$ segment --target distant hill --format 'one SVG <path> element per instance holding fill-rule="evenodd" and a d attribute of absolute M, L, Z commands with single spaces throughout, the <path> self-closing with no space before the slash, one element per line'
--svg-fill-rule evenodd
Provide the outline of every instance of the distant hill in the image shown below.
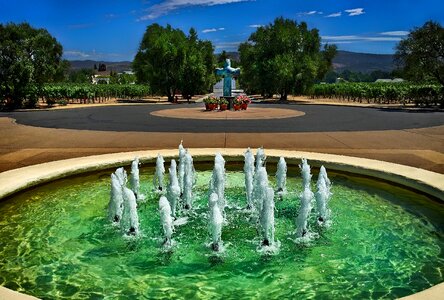
<path fill-rule="evenodd" d="M 107 67 L 107 71 L 113 71 L 118 72 L 127 71 L 132 69 L 131 65 L 132 63 L 128 61 L 116 62 L 95 61 L 91 60 L 71 60 L 73 61 L 69 61 L 71 65 L 70 68 L 71 70 L 88 69 L 93 69 L 95 64 L 96 64 L 97 68 L 99 64 L 105 64 Z"/>
<path fill-rule="evenodd" d="M 239 52 L 231 52 L 230 51 L 226 52 L 226 53 L 230 59 L 232 61 L 240 62 L 238 61 L 240 61 L 240 57 Z M 218 59 L 220 55 L 220 53 L 216 53 L 215 55 L 216 59 Z"/>
<path fill-rule="evenodd" d="M 387 72 L 390 72 L 396 68 L 393 60 L 394 56 L 389 54 L 376 54 L 360 53 L 344 51 L 338 51 L 336 56 L 333 60 L 333 67 L 336 72 L 340 72 L 345 70 L 349 70 L 355 72 L 369 73 L 373 71 L 379 70 Z M 107 64 L 107 70 L 111 71 L 119 72 L 131 70 L 131 62 L 127 61 L 117 62 L 110 62 L 86 60 L 82 61 L 78 60 L 70 61 L 72 70 L 78 70 L 84 68 L 93 69 L 95 63 L 97 66 L 101 63 Z M 239 61 L 239 52 L 227 52 L 232 61 Z M 219 54 L 215 54 L 216 58 L 220 55 Z"/>
<path fill-rule="evenodd" d="M 344 51 L 338 51 L 333 61 L 333 67 L 336 72 L 340 72 L 345 70 L 349 70 L 355 72 L 369 73 L 373 71 L 379 70 L 387 72 L 392 72 L 395 68 L 394 60 L 394 55 L 386 54 L 377 54 L 359 53 Z"/>

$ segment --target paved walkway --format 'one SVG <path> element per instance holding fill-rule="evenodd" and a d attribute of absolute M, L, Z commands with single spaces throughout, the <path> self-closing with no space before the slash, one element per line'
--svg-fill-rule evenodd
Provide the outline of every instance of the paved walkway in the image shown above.
<path fill-rule="evenodd" d="M 342 131 L 333 129 L 317 132 L 297 132 L 298 128 L 290 132 L 266 132 L 268 128 L 264 127 L 265 120 L 259 120 L 259 126 L 238 121 L 242 129 L 248 128 L 249 132 L 230 132 L 224 128 L 229 122 L 202 124 L 212 124 L 212 132 L 203 127 L 191 126 L 192 131 L 187 131 L 185 125 L 187 120 L 163 118 L 164 122 L 147 132 L 145 124 L 142 131 L 124 131 L 126 125 L 132 126 L 134 115 L 122 115 L 120 132 L 109 131 L 44 128 L 17 124 L 14 119 L 1 114 L 0 119 L 0 172 L 11 169 L 43 162 L 81 156 L 137 150 L 176 148 L 182 138 L 186 147 L 242 148 L 263 146 L 269 148 L 308 151 L 337 154 L 376 159 L 418 167 L 444 174 L 444 125 L 425 128 L 404 128 L 397 130 L 370 130 L 365 128 L 361 131 Z M 72 116 L 65 121 L 66 126 L 89 126 L 94 123 L 104 126 L 117 124 L 115 120 L 104 118 L 103 108 L 71 109 Z M 414 124 L 418 126 L 417 121 L 426 125 L 431 122 L 444 123 L 443 115 L 435 120 L 427 120 L 434 113 L 412 113 Z M 36 121 L 38 114 L 45 126 L 63 117 L 51 115 L 54 111 L 29 113 Z M 325 113 L 325 106 L 311 106 L 296 107 L 307 115 L 280 121 L 301 120 L 307 116 L 316 112 L 313 108 Z M 380 110 L 361 108 L 359 119 L 367 116 L 371 120 L 366 122 L 372 126 L 371 116 Z M 179 132 L 161 132 L 161 125 L 172 123 Z M 132 106 L 137 109 L 131 111 L 142 113 L 148 120 L 150 115 L 145 113 L 148 105 Z M 392 118 L 388 122 L 399 127 L 399 124 L 409 124 L 403 115 L 397 124 Z M 131 106 L 113 106 L 118 111 L 113 111 L 114 116 Z M 337 123 L 341 124 L 338 114 L 329 117 L 339 119 Z M 282 130 L 289 127 L 291 123 L 283 124 Z M 83 123 L 90 115 L 91 123 Z M 393 115 L 388 112 L 389 117 L 401 112 L 395 111 Z M 26 113 L 14 113 L 16 117 Z M 93 113 L 95 114 L 85 114 L 85 110 Z M 163 105 L 155 109 L 165 109 Z M 220 122 L 218 121 L 207 121 L 202 122 Z"/>
<path fill-rule="evenodd" d="M 50 128 L 58 128 L 105 131 L 162 132 L 172 132 L 215 133 L 228 132 L 237 133 L 241 132 L 256 133 L 272 132 L 277 133 L 355 131 L 394 130 L 420 128 L 444 125 L 444 112 L 423 111 L 353 107 L 345 107 L 326 105 L 308 105 L 284 104 L 280 105 L 260 104 L 251 104 L 251 110 L 237 112 L 237 116 L 247 115 L 257 107 L 269 112 L 276 108 L 288 110 L 294 110 L 296 114 L 305 113 L 303 116 L 280 119 L 269 118 L 249 120 L 230 119 L 214 120 L 193 119 L 191 114 L 183 113 L 188 119 L 176 119 L 160 117 L 152 115 L 166 109 L 189 108 L 203 108 L 203 104 L 185 104 L 181 105 L 137 105 L 88 107 L 76 109 L 17 112 L 0 114 L 0 117 L 5 116 L 13 118 L 20 124 Z M 200 114 L 207 115 L 206 111 Z"/>

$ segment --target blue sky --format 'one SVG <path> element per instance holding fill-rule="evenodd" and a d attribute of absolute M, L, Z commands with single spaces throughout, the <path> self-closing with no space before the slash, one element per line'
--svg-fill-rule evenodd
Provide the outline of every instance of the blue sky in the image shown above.
<path fill-rule="evenodd" d="M 134 0 L 130 1 L 118 0 L 79 0 L 75 1 L 49 0 L 0 0 L 0 23 L 28 21 L 34 27 L 44 27 L 63 45 L 65 57 L 69 59 L 119 61 L 133 59 L 146 27 L 152 23 L 169 24 L 186 32 L 193 26 L 198 32 L 199 38 L 212 41 L 216 48 L 216 52 L 236 50 L 239 43 L 247 40 L 249 36 L 257 27 L 271 23 L 275 18 L 281 16 L 299 21 L 306 21 L 309 26 L 318 28 L 323 41 L 336 44 L 340 50 L 370 53 L 393 53 L 395 45 L 411 29 L 422 25 L 429 19 L 437 21 L 444 25 L 444 0 L 438 0 L 284 0 L 157 0 L 148 1 Z"/>

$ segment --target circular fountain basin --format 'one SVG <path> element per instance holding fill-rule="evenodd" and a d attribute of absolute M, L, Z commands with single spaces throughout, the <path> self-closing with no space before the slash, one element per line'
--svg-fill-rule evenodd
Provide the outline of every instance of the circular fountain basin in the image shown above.
<path fill-rule="evenodd" d="M 10 197 L 0 203 L 0 238 L 3 244 L 0 251 L 0 285 L 39 297 L 59 298 L 124 297 L 225 298 L 235 294 L 238 298 L 283 297 L 299 297 L 396 298 L 418 292 L 443 281 L 442 272 L 444 265 L 444 220 L 442 175 L 417 169 L 374 161 L 322 154 L 266 150 L 269 174 L 274 174 L 273 166 L 280 155 L 285 156 L 289 165 L 288 187 L 289 193 L 281 200 L 276 200 L 276 236 L 281 245 L 277 254 L 269 256 L 260 252 L 260 237 L 244 209 L 245 201 L 241 169 L 243 148 L 221 151 L 228 163 L 226 196 L 231 207 L 227 210 L 228 224 L 223 228 L 224 253 L 215 254 L 206 245 L 209 241 L 206 216 L 211 162 L 215 149 L 200 150 L 190 149 L 199 170 L 195 196 L 195 206 L 187 224 L 177 227 L 174 236 L 176 244 L 172 252 L 161 251 L 161 233 L 157 208 L 158 196 L 151 191 L 153 168 L 141 169 L 141 188 L 148 200 L 138 206 L 142 232 L 138 239 L 128 239 L 115 227 L 110 225 L 106 217 L 106 208 L 109 196 L 109 168 L 128 164 L 136 155 L 144 162 L 151 162 L 160 153 L 166 157 L 166 166 L 177 151 L 151 151 L 89 157 L 29 167 L 20 175 L 20 169 L 0 174 L 1 192 L 4 196 L 18 190 L 58 178 L 89 171 L 95 172 L 45 184 Z M 296 165 L 301 157 L 306 157 L 312 166 L 326 165 L 333 184 L 333 196 L 330 207 L 333 213 L 333 225 L 327 230 L 318 229 L 313 221 L 311 229 L 320 236 L 309 244 L 297 244 L 292 240 L 301 188 L 301 180 Z M 22 179 L 5 188 L 5 181 L 16 178 Z M 400 184 L 413 187 L 417 192 L 397 186 Z M 367 176 L 385 179 L 377 181 Z M 411 175 L 421 175 L 420 180 Z"/>

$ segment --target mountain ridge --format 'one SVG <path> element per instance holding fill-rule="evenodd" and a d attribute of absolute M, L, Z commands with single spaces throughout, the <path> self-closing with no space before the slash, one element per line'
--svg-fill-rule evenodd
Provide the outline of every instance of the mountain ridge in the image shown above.
<path fill-rule="evenodd" d="M 337 72 L 341 72 L 345 70 L 349 70 L 353 72 L 371 73 L 373 71 L 381 70 L 379 71 L 389 72 L 393 71 L 396 67 L 393 54 L 381 54 L 363 53 L 338 50 L 333 62 L 333 70 Z M 98 65 L 103 63 L 107 65 L 107 70 L 118 72 L 121 72 L 131 70 L 131 66 L 132 62 L 128 61 L 113 62 L 86 60 L 72 60 L 70 69 L 73 70 L 78 70 L 83 68 L 92 69 L 94 68 L 94 64 Z M 239 52 L 227 52 L 227 54 L 232 60 L 239 61 Z M 217 59 L 219 54 L 215 54 Z"/>

